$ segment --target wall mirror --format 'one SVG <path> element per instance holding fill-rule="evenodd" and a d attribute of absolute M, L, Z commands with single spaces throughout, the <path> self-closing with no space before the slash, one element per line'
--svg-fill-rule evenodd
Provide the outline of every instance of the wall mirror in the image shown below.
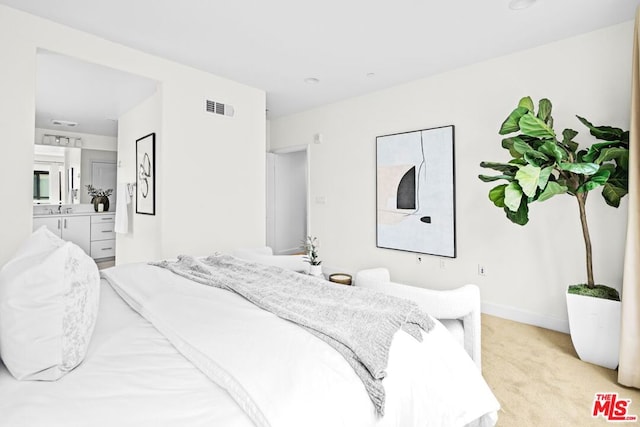
<path fill-rule="evenodd" d="M 34 149 L 33 188 L 33 204 L 80 204 L 81 166 L 81 148 L 40 145 L 35 144 Z"/>

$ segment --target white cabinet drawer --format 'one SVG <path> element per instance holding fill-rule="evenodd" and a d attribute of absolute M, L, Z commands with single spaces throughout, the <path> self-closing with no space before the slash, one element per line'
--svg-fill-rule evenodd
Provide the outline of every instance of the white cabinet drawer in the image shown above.
<path fill-rule="evenodd" d="M 114 223 L 115 221 L 115 214 L 103 214 L 101 215 L 93 215 L 91 216 L 91 220 L 92 224 L 101 223 Z"/>
<path fill-rule="evenodd" d="M 91 241 L 99 241 L 104 240 L 115 239 L 114 226 L 114 222 L 107 222 L 103 223 L 91 223 Z"/>
<path fill-rule="evenodd" d="M 115 257 L 115 239 L 110 240 L 106 240 L 96 241 L 91 242 L 91 257 L 95 259 L 99 259 L 109 257 Z"/>

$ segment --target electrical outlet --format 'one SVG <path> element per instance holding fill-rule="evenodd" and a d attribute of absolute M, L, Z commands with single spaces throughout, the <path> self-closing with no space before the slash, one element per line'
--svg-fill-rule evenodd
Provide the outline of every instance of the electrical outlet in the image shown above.
<path fill-rule="evenodd" d="M 440 269 L 444 269 L 443 270 L 446 268 L 446 264 L 444 259 L 440 259 L 439 264 Z"/>
<path fill-rule="evenodd" d="M 486 269 L 484 265 L 480 264 L 478 264 L 478 275 L 481 276 L 486 276 Z"/>

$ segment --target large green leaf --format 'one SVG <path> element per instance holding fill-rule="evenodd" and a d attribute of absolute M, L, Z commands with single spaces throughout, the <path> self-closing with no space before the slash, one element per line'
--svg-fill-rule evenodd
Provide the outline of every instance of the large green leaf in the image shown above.
<path fill-rule="evenodd" d="M 534 105 L 533 100 L 528 95 L 527 97 L 523 97 L 519 102 L 518 107 L 524 108 L 531 112 L 535 111 L 534 110 Z"/>
<path fill-rule="evenodd" d="M 532 152 L 525 153 L 523 157 L 526 162 L 526 164 L 529 164 L 537 167 L 541 167 L 547 163 L 548 159 L 545 155 L 544 157 L 540 156 L 541 153 L 534 151 L 530 151 Z"/>
<path fill-rule="evenodd" d="M 616 145 L 619 141 L 614 142 L 608 141 L 609 142 L 596 143 L 592 144 L 589 148 L 586 154 L 583 158 L 583 160 L 589 162 L 593 162 L 599 156 L 602 149 Z"/>
<path fill-rule="evenodd" d="M 615 168 L 603 189 L 602 194 L 607 204 L 614 207 L 618 207 L 620 203 L 620 199 L 626 195 L 628 191 L 628 173 L 620 168 Z"/>
<path fill-rule="evenodd" d="M 551 102 L 548 99 L 544 98 L 539 101 L 539 107 L 537 117 L 541 120 L 545 122 L 548 120 L 551 114 L 552 106 Z"/>
<path fill-rule="evenodd" d="M 523 157 L 522 156 L 522 154 L 518 152 L 518 151 L 514 149 L 514 139 L 518 137 L 511 137 L 509 138 L 504 138 L 502 141 L 502 147 L 509 150 L 510 155 L 515 158 Z"/>
<path fill-rule="evenodd" d="M 516 165 L 508 163 L 490 162 L 484 162 L 484 161 L 480 163 L 480 167 L 493 169 L 498 171 L 506 173 L 510 173 L 514 175 L 518 171 L 519 167 Z"/>
<path fill-rule="evenodd" d="M 502 124 L 498 134 L 503 135 L 515 132 L 520 130 L 519 123 L 522 116 L 528 113 L 528 109 L 524 107 L 518 107 L 512 111 L 512 112 Z"/>
<path fill-rule="evenodd" d="M 510 182 L 505 189 L 505 194 L 504 203 L 507 208 L 516 213 L 520 205 L 523 193 L 520 187 L 517 182 Z"/>
<path fill-rule="evenodd" d="M 521 132 L 526 135 L 539 138 L 546 139 L 555 138 L 555 133 L 553 129 L 543 121 L 533 115 L 534 114 L 529 113 L 524 115 L 520 118 L 519 125 Z"/>
<path fill-rule="evenodd" d="M 538 186 L 541 190 L 545 188 L 549 179 L 554 168 L 552 165 L 541 170 L 540 175 L 538 181 Z"/>
<path fill-rule="evenodd" d="M 599 165 L 592 163 L 563 163 L 565 162 L 559 164 L 559 167 L 564 170 L 578 174 L 587 175 L 592 175 L 599 170 Z"/>
<path fill-rule="evenodd" d="M 519 225 L 523 225 L 527 224 L 528 220 L 528 203 L 526 198 L 522 198 L 521 202 L 516 212 L 514 212 L 509 209 L 505 206 L 504 210 L 508 219 L 515 223 Z"/>
<path fill-rule="evenodd" d="M 629 154 L 629 150 L 626 148 L 613 147 L 609 148 L 603 149 L 598 157 L 595 161 L 595 163 L 600 164 L 607 161 L 615 159 L 618 164 L 625 170 L 628 170 Z"/>
<path fill-rule="evenodd" d="M 549 156 L 550 157 L 555 158 L 556 162 L 559 163 L 567 157 L 566 152 L 559 147 L 554 140 L 548 139 L 540 146 L 539 151 Z"/>
<path fill-rule="evenodd" d="M 490 190 L 489 194 L 489 198 L 496 206 L 501 208 L 505 207 L 504 198 L 505 200 L 505 189 L 507 186 L 507 184 L 503 184 L 498 186 L 497 186 Z"/>
<path fill-rule="evenodd" d="M 524 154 L 528 152 L 533 150 L 533 148 L 526 142 L 522 139 L 518 137 L 514 137 L 513 139 L 512 137 L 513 143 L 513 149 L 517 152 L 521 154 Z"/>
<path fill-rule="evenodd" d="M 527 163 L 532 164 L 538 166 L 544 163 L 549 160 L 549 157 L 539 151 L 532 148 L 524 139 L 517 137 L 513 138 L 513 150 L 523 155 L 523 156 Z"/>
<path fill-rule="evenodd" d="M 509 175 L 500 175 L 494 176 L 482 175 L 478 175 L 479 179 L 484 182 L 491 182 L 503 179 L 510 181 L 514 181 L 514 177 Z"/>
<path fill-rule="evenodd" d="M 567 192 L 567 187 L 561 185 L 554 181 L 550 181 L 547 185 L 544 191 L 538 196 L 537 201 L 541 202 L 549 199 L 555 195 L 560 194 Z"/>
<path fill-rule="evenodd" d="M 541 168 L 531 165 L 527 165 L 519 169 L 515 176 L 515 177 L 523 192 L 529 197 L 534 197 L 538 187 L 538 183 L 541 171 Z"/>
<path fill-rule="evenodd" d="M 607 204 L 613 207 L 619 207 L 622 196 L 623 198 L 627 193 L 627 189 L 615 186 L 611 182 L 607 182 L 604 186 L 602 193 L 602 195 L 605 200 Z"/>
<path fill-rule="evenodd" d="M 605 184 L 608 180 L 611 174 L 611 170 L 604 168 L 600 168 L 596 173 L 590 176 L 588 180 L 583 183 L 577 190 L 578 193 L 591 191 L 596 188 Z"/>
<path fill-rule="evenodd" d="M 576 116 L 585 126 L 589 128 L 592 135 L 598 139 L 608 141 L 620 141 L 624 140 L 626 132 L 619 128 L 612 127 L 608 126 L 595 126 L 585 118 L 578 116 Z M 628 142 L 628 134 L 626 137 Z"/>
<path fill-rule="evenodd" d="M 565 129 L 563 132 L 563 144 L 571 151 L 569 152 L 575 153 L 578 147 L 578 143 L 574 142 L 573 140 L 578 134 L 578 132 L 572 129 Z"/>

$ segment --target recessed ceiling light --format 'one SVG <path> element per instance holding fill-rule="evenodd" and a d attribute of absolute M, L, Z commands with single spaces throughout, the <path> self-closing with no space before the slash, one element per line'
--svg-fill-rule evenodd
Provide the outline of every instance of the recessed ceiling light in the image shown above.
<path fill-rule="evenodd" d="M 317 78 L 313 77 L 309 77 L 304 79 L 304 82 L 308 84 L 316 84 L 320 82 L 321 81 Z"/>
<path fill-rule="evenodd" d="M 513 10 L 521 10 L 526 9 L 530 7 L 535 4 L 536 0 L 510 0 L 509 4 L 509 8 Z"/>

